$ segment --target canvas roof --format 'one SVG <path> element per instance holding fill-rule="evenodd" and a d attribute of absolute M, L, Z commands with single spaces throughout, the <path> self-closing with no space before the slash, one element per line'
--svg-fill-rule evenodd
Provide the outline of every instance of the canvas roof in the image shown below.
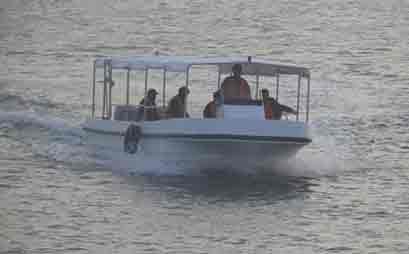
<path fill-rule="evenodd" d="M 300 75 L 304 77 L 309 77 L 310 74 L 307 68 L 289 65 L 276 64 L 270 61 L 251 57 L 203 57 L 181 56 L 135 56 L 133 57 L 100 57 L 95 60 L 95 64 L 97 68 L 104 68 L 104 61 L 110 61 L 113 69 L 145 70 L 148 69 L 161 69 L 172 72 L 186 72 L 190 67 L 200 65 L 213 65 L 218 66 L 221 73 L 226 74 L 231 73 L 232 66 L 235 64 L 242 64 L 242 75 L 276 76 L 277 74 Z"/>

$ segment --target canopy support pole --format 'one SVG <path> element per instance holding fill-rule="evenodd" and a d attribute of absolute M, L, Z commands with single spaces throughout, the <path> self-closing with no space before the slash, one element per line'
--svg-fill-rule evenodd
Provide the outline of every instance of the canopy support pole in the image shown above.
<path fill-rule="evenodd" d="M 296 118 L 297 122 L 299 120 L 299 116 L 300 104 L 300 100 L 301 84 L 301 75 L 298 75 L 298 80 L 297 95 L 297 99 Z"/>
<path fill-rule="evenodd" d="M 279 89 L 279 81 L 280 77 L 279 70 L 276 75 L 276 100 L 278 103 Z"/>
<path fill-rule="evenodd" d="M 309 106 L 310 102 L 310 76 L 308 76 L 307 83 L 307 95 L 306 110 L 306 122 L 310 121 L 309 120 L 309 110 L 310 104 Z"/>
<path fill-rule="evenodd" d="M 220 84 L 221 78 L 221 73 L 220 66 L 218 66 L 218 84 L 217 82 L 218 86 L 218 89 L 220 89 L 220 85 L 222 84 Z"/>
<path fill-rule="evenodd" d="M 112 115 L 112 88 L 114 84 L 113 80 L 112 79 L 112 64 L 110 61 L 108 70 L 109 80 L 109 87 L 108 104 L 108 119 L 111 119 Z"/>
<path fill-rule="evenodd" d="M 144 94 L 144 105 L 142 105 L 143 109 L 143 116 L 142 121 L 144 121 L 146 117 L 147 96 L 148 82 L 148 78 L 149 70 L 147 67 L 145 70 L 145 77 Z"/>
<path fill-rule="evenodd" d="M 126 105 L 129 105 L 130 89 L 130 68 L 127 69 L 126 80 Z"/>
<path fill-rule="evenodd" d="M 103 90 L 103 95 L 102 100 L 103 98 L 102 105 L 102 119 L 106 119 L 106 107 L 107 99 L 106 101 L 107 95 L 107 70 L 108 60 L 104 60 L 104 77 L 103 81 L 104 85 Z"/>
<path fill-rule="evenodd" d="M 144 89 L 144 93 L 145 97 L 147 95 L 148 81 L 148 70 L 150 69 L 146 68 L 145 71 L 145 75 L 144 86 L 145 84 Z"/>
<path fill-rule="evenodd" d="M 92 83 L 93 81 L 92 92 L 92 118 L 94 118 L 95 114 L 95 101 L 96 85 L 96 60 L 94 60 L 93 63 L 93 79 Z"/>
<path fill-rule="evenodd" d="M 166 80 L 167 72 L 166 68 L 164 68 L 163 73 L 163 80 L 162 95 L 162 106 L 165 107 L 166 105 Z"/>
<path fill-rule="evenodd" d="M 188 117 L 187 116 L 187 109 L 188 97 L 186 94 L 185 98 L 184 107 L 184 118 Z M 185 85 L 187 89 L 189 85 L 189 75 L 190 65 L 186 70 L 186 83 Z"/>
<path fill-rule="evenodd" d="M 257 101 L 258 98 L 258 96 L 259 92 L 258 94 L 259 86 L 259 75 L 257 71 L 256 78 L 256 89 L 255 98 Z"/>
<path fill-rule="evenodd" d="M 108 60 L 104 60 L 104 85 L 103 96 L 102 115 L 102 119 L 110 119 L 112 114 L 112 99 L 111 101 L 112 93 L 112 88 L 113 84 L 112 75 L 112 65 L 111 60 L 107 59 Z"/>

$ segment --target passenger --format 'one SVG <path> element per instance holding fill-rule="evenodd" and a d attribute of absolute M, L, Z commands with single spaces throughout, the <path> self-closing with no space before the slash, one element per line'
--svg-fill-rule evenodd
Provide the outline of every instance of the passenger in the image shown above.
<path fill-rule="evenodd" d="M 220 100 L 220 91 L 217 91 L 213 93 L 213 100 L 208 103 L 205 108 L 203 112 L 203 117 L 206 118 L 216 118 L 216 105 L 218 100 Z"/>
<path fill-rule="evenodd" d="M 293 109 L 292 108 L 285 105 L 279 104 L 274 98 L 270 97 L 269 96 L 269 91 L 266 89 L 262 89 L 262 95 L 264 107 L 265 114 L 265 118 L 268 119 L 272 119 L 277 120 L 281 119 L 283 111 L 284 112 L 293 114 L 297 114 L 297 112 Z"/>
<path fill-rule="evenodd" d="M 138 112 L 138 120 L 153 121 L 158 120 L 160 119 L 156 106 L 156 95 L 159 93 L 154 89 L 149 89 L 145 98 L 142 99 L 139 104 L 140 106 Z"/>
<path fill-rule="evenodd" d="M 189 115 L 185 110 L 185 106 L 186 98 L 190 92 L 188 88 L 185 86 L 179 88 L 178 93 L 178 94 L 173 97 L 169 102 L 168 107 L 166 112 L 168 118 L 180 118 L 189 117 Z"/>
<path fill-rule="evenodd" d="M 250 88 L 246 80 L 241 77 L 242 70 L 242 66 L 239 64 L 234 64 L 232 68 L 233 75 L 226 78 L 224 80 L 222 83 L 221 88 L 223 91 L 223 95 L 226 100 L 231 99 L 251 99 Z"/>

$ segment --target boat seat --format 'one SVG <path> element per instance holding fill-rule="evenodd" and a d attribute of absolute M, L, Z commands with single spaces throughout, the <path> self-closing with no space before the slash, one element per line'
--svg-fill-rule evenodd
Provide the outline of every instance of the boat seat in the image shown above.
<path fill-rule="evenodd" d="M 121 121 L 140 121 L 139 111 L 139 107 L 132 105 L 117 105 L 115 106 L 114 115 L 114 120 Z"/>

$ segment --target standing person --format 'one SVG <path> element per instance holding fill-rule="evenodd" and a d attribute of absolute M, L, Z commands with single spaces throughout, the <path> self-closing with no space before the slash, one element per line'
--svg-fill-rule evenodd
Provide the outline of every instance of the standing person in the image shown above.
<path fill-rule="evenodd" d="M 274 98 L 270 97 L 269 96 L 269 92 L 266 88 L 261 90 L 262 94 L 262 97 L 264 106 L 265 116 L 266 119 L 272 119 L 277 120 L 281 119 L 283 111 L 284 112 L 290 113 L 292 114 L 296 114 L 297 112 L 293 109 L 292 108 L 285 105 L 279 104 Z"/>
<path fill-rule="evenodd" d="M 156 95 L 159 93 L 154 89 L 149 89 L 145 98 L 142 99 L 139 104 L 140 106 L 138 112 L 138 119 L 140 120 L 144 119 L 146 121 L 152 121 L 159 120 L 159 115 L 156 106 Z"/>
<path fill-rule="evenodd" d="M 246 80 L 241 77 L 242 71 L 242 66 L 239 64 L 234 64 L 232 68 L 233 75 L 228 77 L 224 79 L 222 83 L 221 88 L 223 92 L 224 99 L 228 100 L 229 99 L 251 99 L 250 88 Z"/>
<path fill-rule="evenodd" d="M 189 117 L 189 113 L 185 112 L 185 107 L 186 99 L 189 93 L 190 93 L 189 89 L 185 86 L 179 88 L 178 93 L 178 94 L 173 97 L 172 98 L 169 102 L 168 107 L 166 112 L 168 118 L 180 118 Z"/>

